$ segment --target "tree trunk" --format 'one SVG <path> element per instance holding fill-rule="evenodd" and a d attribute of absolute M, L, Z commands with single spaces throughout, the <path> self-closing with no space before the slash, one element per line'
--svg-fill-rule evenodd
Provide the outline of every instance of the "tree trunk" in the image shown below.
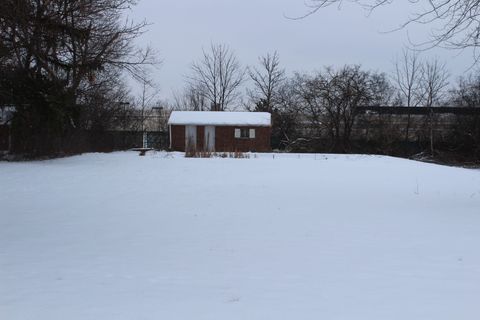
<path fill-rule="evenodd" d="M 434 155 L 434 140 L 433 123 L 433 107 L 430 107 L 430 119 L 429 123 L 430 129 L 430 152 L 433 157 Z"/>
<path fill-rule="evenodd" d="M 405 142 L 408 142 L 409 140 L 409 133 L 411 122 L 411 115 L 409 111 L 407 118 L 407 123 L 405 135 Z"/>

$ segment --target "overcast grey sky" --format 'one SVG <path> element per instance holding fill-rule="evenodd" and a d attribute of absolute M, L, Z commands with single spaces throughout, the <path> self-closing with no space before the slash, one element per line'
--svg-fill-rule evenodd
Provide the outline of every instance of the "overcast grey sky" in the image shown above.
<path fill-rule="evenodd" d="M 342 8 L 330 7 L 302 20 L 291 20 L 284 16 L 299 16 L 307 11 L 302 0 L 141 0 L 138 6 L 132 9 L 130 17 L 137 21 L 144 19 L 153 24 L 139 42 L 143 45 L 148 44 L 158 51 L 163 64 L 155 73 L 154 77 L 161 89 L 161 98 L 172 98 L 172 92 L 183 89 L 190 64 L 201 57 L 202 48 L 208 48 L 212 42 L 227 44 L 236 54 L 240 62 L 245 66 L 255 64 L 259 55 L 278 50 L 283 65 L 288 72 L 317 70 L 325 66 L 341 66 L 345 64 L 361 64 L 364 68 L 379 71 L 392 72 L 394 59 L 409 42 L 409 38 L 415 41 L 427 40 L 431 26 L 415 26 L 396 32 L 385 32 L 399 26 L 412 12 L 412 7 L 406 0 L 379 9 L 369 16 L 364 10 L 353 4 L 345 3 Z M 460 75 L 467 72 L 473 61 L 469 51 L 461 52 L 436 48 L 421 54 L 425 58 L 437 57 L 441 60 L 446 61 L 453 80 Z"/>

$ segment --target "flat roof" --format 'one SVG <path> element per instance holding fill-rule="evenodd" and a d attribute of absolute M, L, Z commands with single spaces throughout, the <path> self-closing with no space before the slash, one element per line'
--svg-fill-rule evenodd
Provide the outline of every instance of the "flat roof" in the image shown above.
<path fill-rule="evenodd" d="M 173 111 L 170 116 L 168 123 L 170 125 L 214 125 L 221 126 L 219 125 L 228 126 L 271 126 L 271 114 L 267 112 L 236 112 L 214 111 Z"/>

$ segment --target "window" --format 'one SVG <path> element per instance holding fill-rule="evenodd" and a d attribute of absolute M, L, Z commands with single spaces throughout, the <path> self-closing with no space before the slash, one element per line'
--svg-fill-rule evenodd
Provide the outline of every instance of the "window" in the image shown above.
<path fill-rule="evenodd" d="M 245 128 L 236 128 L 235 131 L 235 138 L 246 139 L 254 139 L 255 137 L 255 129 Z"/>

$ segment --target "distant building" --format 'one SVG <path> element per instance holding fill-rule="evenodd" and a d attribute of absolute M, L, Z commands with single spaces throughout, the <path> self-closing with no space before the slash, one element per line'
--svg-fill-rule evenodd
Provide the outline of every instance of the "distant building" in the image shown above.
<path fill-rule="evenodd" d="M 428 129 L 431 121 L 434 134 L 437 138 L 445 139 L 452 134 L 458 124 L 459 118 L 468 118 L 472 119 L 480 116 L 480 108 L 476 107 L 449 107 L 445 106 L 431 107 L 415 107 L 393 106 L 364 106 L 356 108 L 357 116 L 357 120 L 352 131 L 352 135 L 357 138 L 369 138 L 376 133 L 382 135 L 386 133 L 394 134 L 395 131 L 404 133 L 408 125 L 409 129 L 408 140 L 413 141 L 429 140 L 429 134 Z"/>
<path fill-rule="evenodd" d="M 196 150 L 223 152 L 235 152 L 233 151 L 246 152 L 250 151 L 259 152 L 266 152 L 271 150 L 270 142 L 271 132 L 271 114 L 263 112 L 224 112 L 202 111 L 172 111 L 168 122 L 170 139 L 170 148 L 177 151 Z"/>

